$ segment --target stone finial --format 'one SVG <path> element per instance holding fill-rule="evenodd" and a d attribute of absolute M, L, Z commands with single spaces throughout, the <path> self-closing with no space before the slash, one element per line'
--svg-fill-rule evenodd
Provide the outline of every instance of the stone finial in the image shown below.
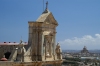
<path fill-rule="evenodd" d="M 19 45 L 23 45 L 24 44 L 22 39 L 21 41 L 20 39 L 20 41 Z"/>
<path fill-rule="evenodd" d="M 57 45 L 60 49 L 60 45 L 59 42 L 57 42 Z"/>
<path fill-rule="evenodd" d="M 48 0 L 46 3 L 46 8 L 44 12 L 42 13 L 48 13 Z"/>
<path fill-rule="evenodd" d="M 48 0 L 46 3 L 46 10 L 48 7 Z"/>

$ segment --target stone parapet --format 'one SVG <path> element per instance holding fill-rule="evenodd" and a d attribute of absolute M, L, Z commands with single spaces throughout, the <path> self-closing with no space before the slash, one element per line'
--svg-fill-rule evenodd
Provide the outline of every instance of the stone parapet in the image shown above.
<path fill-rule="evenodd" d="M 39 61 L 27 62 L 16 62 L 4 61 L 0 61 L 0 66 L 38 66 L 47 65 L 60 66 L 59 64 L 63 63 L 62 62 L 62 60 L 57 60 L 53 61 Z"/>

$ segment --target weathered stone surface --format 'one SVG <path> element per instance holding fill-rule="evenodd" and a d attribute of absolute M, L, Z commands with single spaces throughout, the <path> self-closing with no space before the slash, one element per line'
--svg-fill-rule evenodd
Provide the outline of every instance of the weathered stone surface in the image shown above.
<path fill-rule="evenodd" d="M 4 61 L 0 61 L 0 66 L 35 66 L 50 65 L 50 64 L 54 66 L 59 66 L 57 65 L 61 66 L 62 61 L 61 52 L 60 45 L 59 47 L 58 43 L 56 47 L 56 43 L 55 39 L 56 35 L 56 28 L 58 25 L 58 24 L 54 17 L 50 11 L 46 10 L 46 12 L 43 12 L 40 16 L 36 21 L 30 21 L 28 22 L 29 26 L 29 34 L 28 45 L 26 46 L 24 46 L 22 40 L 19 45 L 13 46 L 1 46 L 0 49 L 1 55 L 0 53 L 0 57 L 1 59 L 6 52 L 10 52 L 12 54 L 9 54 L 8 61 L 2 62 Z"/>

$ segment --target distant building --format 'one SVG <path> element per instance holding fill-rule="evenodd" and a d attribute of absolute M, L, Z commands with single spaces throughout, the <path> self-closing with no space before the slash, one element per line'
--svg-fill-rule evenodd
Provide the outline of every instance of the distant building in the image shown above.
<path fill-rule="evenodd" d="M 86 46 L 84 46 L 84 47 L 79 54 L 79 57 L 83 56 L 86 57 L 91 55 L 92 54 L 88 52 L 90 51 L 88 51 Z"/>
<path fill-rule="evenodd" d="M 82 51 L 81 49 L 81 53 L 84 54 L 88 54 L 90 52 L 88 51 L 86 46 L 85 45 Z"/>
<path fill-rule="evenodd" d="M 86 46 L 84 46 L 82 50 L 80 52 L 74 53 L 70 53 L 72 52 L 66 53 L 64 51 L 63 56 L 63 58 L 75 58 L 88 59 L 95 59 L 99 60 L 100 58 L 100 54 L 98 53 L 93 53 L 89 52 Z"/>

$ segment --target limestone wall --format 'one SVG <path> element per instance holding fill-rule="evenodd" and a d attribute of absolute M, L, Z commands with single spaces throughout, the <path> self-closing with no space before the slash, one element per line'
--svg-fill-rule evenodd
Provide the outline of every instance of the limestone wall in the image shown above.
<path fill-rule="evenodd" d="M 0 59 L 3 57 L 6 52 L 11 52 L 12 54 L 13 49 L 14 49 L 18 46 L 16 45 L 1 45 L 0 48 Z"/>

